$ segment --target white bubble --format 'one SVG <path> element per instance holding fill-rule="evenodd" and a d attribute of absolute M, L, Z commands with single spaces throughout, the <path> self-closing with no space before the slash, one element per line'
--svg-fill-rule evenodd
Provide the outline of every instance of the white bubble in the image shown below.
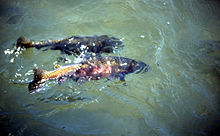
<path fill-rule="evenodd" d="M 52 65 L 56 65 L 58 62 L 56 61 L 52 63 L 54 64 Z"/>
<path fill-rule="evenodd" d="M 122 41 L 126 38 L 123 37 L 119 40 Z"/>
<path fill-rule="evenodd" d="M 65 63 L 71 63 L 71 60 L 67 58 L 66 57 Z"/>
<path fill-rule="evenodd" d="M 19 73 L 15 73 L 15 77 L 18 78 L 16 77 L 20 77 L 23 76 Z"/>
<path fill-rule="evenodd" d="M 33 70 L 29 70 L 26 74 L 25 72 L 25 76 L 33 74 Z"/>
<path fill-rule="evenodd" d="M 10 61 L 12 64 L 14 62 L 14 58 L 13 57 Z"/>
<path fill-rule="evenodd" d="M 111 65 L 110 61 L 107 61 L 107 64 L 110 65 Z"/>
<path fill-rule="evenodd" d="M 127 64 L 127 63 L 121 63 L 120 66 L 128 65 Z"/>
<path fill-rule="evenodd" d="M 86 48 L 86 46 L 85 45 L 81 45 L 80 49 L 81 47 L 81 51 L 82 50 Z"/>
<path fill-rule="evenodd" d="M 20 51 L 21 49 L 21 47 L 18 47 L 17 50 Z"/>
<path fill-rule="evenodd" d="M 13 54 L 14 50 L 6 49 L 4 52 L 4 54 Z"/>
<path fill-rule="evenodd" d="M 143 35 L 139 36 L 142 38 L 145 38 L 145 36 Z"/>

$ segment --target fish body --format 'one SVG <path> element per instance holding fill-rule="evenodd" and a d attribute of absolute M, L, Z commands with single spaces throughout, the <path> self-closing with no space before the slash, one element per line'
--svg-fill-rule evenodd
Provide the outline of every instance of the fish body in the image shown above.
<path fill-rule="evenodd" d="M 53 50 L 60 50 L 62 54 L 63 53 L 70 55 L 76 55 L 76 56 L 82 53 L 83 52 L 102 53 L 102 52 L 109 53 L 113 53 L 115 49 L 117 49 L 123 47 L 122 43 L 120 40 L 120 39 L 114 37 L 110 37 L 106 35 L 103 35 L 99 36 L 87 36 L 83 37 L 77 36 L 73 36 L 65 39 L 59 40 L 51 40 L 35 42 L 29 40 L 24 37 L 19 37 L 17 40 L 17 47 L 21 47 L 28 48 L 34 47 L 38 49 L 45 48 L 49 48 Z"/>
<path fill-rule="evenodd" d="M 143 62 L 138 62 L 132 59 L 121 57 L 115 57 L 109 56 L 105 57 L 97 56 L 91 56 L 79 63 L 75 63 L 63 66 L 59 66 L 54 70 L 50 71 L 46 71 L 36 68 L 34 70 L 34 79 L 29 85 L 29 93 L 33 93 L 37 92 L 42 88 L 46 81 L 55 80 L 57 80 L 59 84 L 63 82 L 67 79 L 69 78 L 74 80 L 75 81 L 82 81 L 97 80 L 105 78 L 120 78 L 121 81 L 124 81 L 125 75 L 137 71 L 138 74 L 142 71 L 147 71 L 148 69 L 148 65 Z"/>

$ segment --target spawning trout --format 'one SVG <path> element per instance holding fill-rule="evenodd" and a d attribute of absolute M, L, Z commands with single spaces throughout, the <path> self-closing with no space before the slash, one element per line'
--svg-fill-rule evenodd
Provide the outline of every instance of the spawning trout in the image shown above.
<path fill-rule="evenodd" d="M 119 48 L 122 48 L 123 46 L 121 41 L 120 40 L 120 39 L 113 37 L 109 37 L 106 35 L 103 35 L 99 36 L 88 36 L 84 37 L 74 36 L 64 39 L 60 40 L 51 40 L 35 42 L 29 40 L 24 37 L 20 37 L 17 39 L 17 43 L 16 46 L 18 47 L 29 48 L 34 47 L 38 49 L 45 48 L 49 48 L 53 50 L 59 50 L 62 52 L 60 53 L 65 53 L 69 55 L 75 55 L 77 56 L 83 52 L 102 53 L 112 53 Z"/>
<path fill-rule="evenodd" d="M 60 84 L 69 78 L 74 80 L 75 81 L 82 81 L 97 80 L 105 78 L 111 79 L 116 78 L 120 78 L 121 81 L 125 81 L 125 75 L 136 71 L 136 73 L 144 72 L 148 71 L 148 65 L 143 62 L 140 61 L 138 62 L 132 59 L 121 57 L 109 56 L 105 57 L 97 56 L 93 56 L 87 58 L 81 62 L 80 63 L 76 63 L 70 64 L 63 66 L 57 66 L 56 65 L 55 70 L 49 71 L 45 71 L 38 68 L 34 68 L 34 77 L 33 81 L 29 84 L 28 89 L 29 87 L 29 92 L 32 93 L 39 92 L 41 88 L 42 88 L 47 81 L 57 80 L 58 84 Z"/>

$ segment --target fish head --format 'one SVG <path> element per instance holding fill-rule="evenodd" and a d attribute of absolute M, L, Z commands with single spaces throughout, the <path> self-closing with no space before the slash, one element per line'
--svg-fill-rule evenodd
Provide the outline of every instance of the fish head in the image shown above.
<path fill-rule="evenodd" d="M 149 66 L 145 63 L 141 61 L 138 62 L 134 60 L 125 58 L 121 58 L 119 62 L 121 63 L 119 63 L 120 67 L 119 65 L 119 69 L 118 71 L 126 73 L 132 73 L 136 71 L 136 73 L 138 73 L 143 72 L 143 73 L 148 71 Z"/>
<path fill-rule="evenodd" d="M 125 61 L 123 58 L 119 64 L 120 65 L 119 68 L 120 70 L 119 71 L 126 73 L 131 73 L 135 71 L 137 66 L 137 62 L 133 60 L 127 59 Z"/>
<path fill-rule="evenodd" d="M 140 73 L 144 73 L 148 71 L 150 67 L 148 67 L 150 66 L 145 63 L 141 61 L 140 61 L 138 62 L 137 62 L 135 66 L 135 70 L 137 74 Z"/>
<path fill-rule="evenodd" d="M 120 39 L 113 37 L 106 37 L 108 38 L 103 38 L 102 42 L 101 43 L 100 51 L 103 52 L 108 53 L 112 53 L 117 52 L 117 50 L 122 48 L 125 46 L 122 44 L 122 40 L 121 42 Z"/>

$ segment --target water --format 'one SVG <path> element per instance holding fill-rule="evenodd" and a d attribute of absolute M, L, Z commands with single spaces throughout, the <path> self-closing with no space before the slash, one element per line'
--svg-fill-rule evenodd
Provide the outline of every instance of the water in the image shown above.
<path fill-rule="evenodd" d="M 90 135 L 139 136 L 174 136 L 217 135 L 220 123 L 219 116 L 220 46 L 220 3 L 216 0 L 180 0 L 176 1 L 172 0 L 110 0 L 82 1 L 78 0 L 55 1 L 49 0 L 27 1 L 23 0 L 17 1 L 5 1 L 0 3 L 0 37 L 1 64 L 0 77 L 1 81 L 0 92 L 0 132 L 5 135 L 31 135 L 35 136 L 42 135 Z M 13 45 L 18 37 L 22 35 L 34 40 L 60 39 L 75 35 L 82 36 L 102 35 L 104 34 L 120 38 L 126 46 L 120 52 L 112 55 L 121 56 L 143 61 L 150 65 L 151 69 L 147 73 L 141 74 L 131 74 L 126 76 L 126 87 L 117 80 L 109 81 L 103 80 L 87 82 L 81 85 L 70 80 L 58 86 L 55 82 L 50 82 L 43 92 L 35 94 L 28 94 L 27 82 L 32 80 L 33 76 L 32 69 L 36 66 L 48 70 L 52 70 L 55 64 L 64 64 L 56 61 L 58 57 L 65 57 L 73 62 L 74 56 L 61 55 L 59 51 L 46 51 L 30 49 L 15 53 Z"/>

